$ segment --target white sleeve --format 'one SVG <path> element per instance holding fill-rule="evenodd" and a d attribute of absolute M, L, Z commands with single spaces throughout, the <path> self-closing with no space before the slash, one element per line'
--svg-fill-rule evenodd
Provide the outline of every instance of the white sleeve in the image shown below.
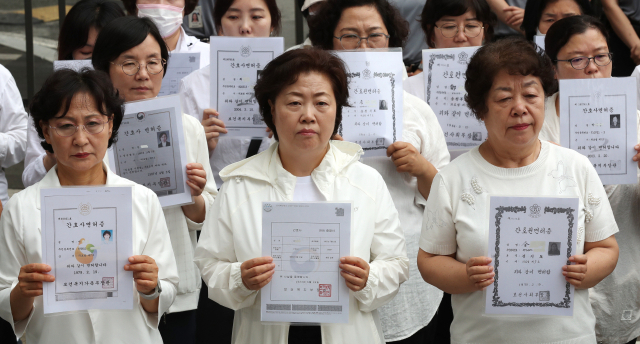
<path fill-rule="evenodd" d="M 213 175 L 209 161 L 208 150 L 204 128 L 198 121 L 191 118 L 186 118 L 190 116 L 185 115 L 183 117 L 185 121 L 191 121 L 191 132 L 187 133 L 188 135 L 195 136 L 195 140 L 191 141 L 196 145 L 190 149 L 197 150 L 195 162 L 201 164 L 206 173 L 206 184 L 202 195 L 205 202 L 205 214 L 209 214 L 210 211 L 218 192 L 214 176 Z M 189 230 L 193 231 L 202 229 L 204 223 L 197 223 L 186 217 L 187 222 L 187 226 Z M 205 216 L 205 221 L 211 217 Z"/>
<path fill-rule="evenodd" d="M 456 252 L 457 248 L 456 229 L 453 220 L 452 205 L 452 201 L 443 178 L 441 174 L 437 174 L 434 179 L 426 205 L 423 218 L 422 226 L 422 230 L 419 242 L 419 248 L 426 252 L 437 255 L 448 255 Z"/>
<path fill-rule="evenodd" d="M 20 217 L 20 211 L 15 211 L 19 205 L 14 205 L 19 200 L 12 198 L 5 207 L 0 218 L 0 263 L 0 304 L 0 318 L 10 323 L 17 338 L 22 336 L 34 312 L 33 309 L 28 318 L 18 322 L 14 322 L 11 309 L 10 298 L 11 292 L 18 282 L 18 277 L 21 267 L 29 263 L 25 254 L 26 250 L 24 245 Z"/>
<path fill-rule="evenodd" d="M 196 102 L 194 98 L 192 87 L 187 82 L 191 80 L 188 75 L 180 81 L 180 87 L 179 92 L 181 103 L 182 109 L 184 113 L 191 116 L 195 118 L 200 122 L 202 121 L 203 114 L 198 112 Z M 198 72 L 195 71 L 189 76 L 196 77 L 192 74 Z"/>
<path fill-rule="evenodd" d="M 234 234 L 230 219 L 231 211 L 226 194 L 228 185 L 226 182 L 222 187 L 209 215 L 214 220 L 205 222 L 195 253 L 195 261 L 208 288 L 208 297 L 221 305 L 234 310 L 245 308 L 254 304 L 258 292 L 246 288 L 242 281 L 240 267 L 242 263 L 237 261 L 234 244 Z"/>
<path fill-rule="evenodd" d="M 12 75 L 4 85 L 0 85 L 0 167 L 6 168 L 16 164 L 24 159 L 25 155 L 27 135 L 27 115 L 22 102 L 22 98 Z"/>
<path fill-rule="evenodd" d="M 141 304 L 139 304 L 145 317 L 145 321 L 148 326 L 153 329 L 157 329 L 162 315 L 167 312 L 174 301 L 177 293 L 177 287 L 179 280 L 175 257 L 171 244 L 170 237 L 161 205 L 156 195 L 148 189 L 142 186 L 135 185 L 133 192 L 146 192 L 146 209 L 144 209 L 146 217 L 145 223 L 146 227 L 141 233 L 148 233 L 146 242 L 142 251 L 137 254 L 149 256 L 154 259 L 158 268 L 158 280 L 162 289 L 159 298 L 158 313 L 148 313 L 143 309 Z"/>
<path fill-rule="evenodd" d="M 27 142 L 26 155 L 24 163 L 24 169 L 22 175 L 22 181 L 24 186 L 27 187 L 32 185 L 43 179 L 47 172 L 44 165 L 43 160 L 46 155 L 45 149 L 41 146 L 41 140 L 38 135 L 33 123 L 33 117 L 29 117 L 28 122 L 29 123 L 27 131 Z"/>
<path fill-rule="evenodd" d="M 585 218 L 585 242 L 596 242 L 606 239 L 619 231 L 614 217 L 613 212 L 603 185 L 595 169 L 589 160 L 585 156 L 580 156 L 585 166 L 585 171 L 587 175 L 583 203 L 585 207 L 586 213 L 592 215 L 592 219 Z"/>
<path fill-rule="evenodd" d="M 358 301 L 359 310 L 363 312 L 370 312 L 382 306 L 392 300 L 399 290 L 401 284 L 409 279 L 409 261 L 407 257 L 404 233 L 401 227 L 397 212 L 390 194 L 381 176 L 377 173 L 377 190 L 376 194 L 375 225 L 370 251 L 371 256 L 369 276 L 365 288 L 352 294 Z"/>

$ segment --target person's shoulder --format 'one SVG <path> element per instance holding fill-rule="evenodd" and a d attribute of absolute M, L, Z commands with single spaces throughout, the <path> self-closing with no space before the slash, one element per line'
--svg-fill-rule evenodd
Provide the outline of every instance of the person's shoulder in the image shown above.
<path fill-rule="evenodd" d="M 549 155 L 548 153 L 547 164 L 555 166 L 560 160 L 566 169 L 570 169 L 583 170 L 584 168 L 592 165 L 589 159 L 585 156 L 571 149 L 547 142 L 543 141 L 542 145 L 547 145 L 546 149 L 549 149 Z"/>
<path fill-rule="evenodd" d="M 200 83 L 208 84 L 209 79 L 210 75 L 210 64 L 204 67 L 196 70 L 192 72 L 188 75 L 183 78 L 182 81 L 187 88 L 194 88 L 199 87 Z"/>

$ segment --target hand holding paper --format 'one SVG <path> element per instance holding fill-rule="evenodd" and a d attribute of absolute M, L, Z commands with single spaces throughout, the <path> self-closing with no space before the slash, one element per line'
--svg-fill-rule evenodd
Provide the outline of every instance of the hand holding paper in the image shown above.
<path fill-rule="evenodd" d="M 137 255 L 129 258 L 130 264 L 125 265 L 124 268 L 127 271 L 133 271 L 133 276 L 137 291 L 146 294 L 151 294 L 157 285 L 158 283 L 158 267 L 154 259 L 145 255 Z"/>
<path fill-rule="evenodd" d="M 569 257 L 569 260 L 575 264 L 569 265 L 565 265 L 562 269 L 562 273 L 565 277 L 565 280 L 574 286 L 579 288 L 584 280 L 587 272 L 587 265 L 588 257 L 585 255 L 577 255 Z"/>
<path fill-rule="evenodd" d="M 638 163 L 638 168 L 640 168 L 640 144 L 637 144 L 634 148 L 636 151 L 637 152 L 632 159 L 633 161 L 637 161 Z"/>
<path fill-rule="evenodd" d="M 387 154 L 393 161 L 397 168 L 397 172 L 401 173 L 403 172 L 407 172 L 413 176 L 418 177 L 422 176 L 428 172 L 432 166 L 420 153 L 412 144 L 400 141 L 396 141 L 388 147 Z M 435 169 L 433 169 L 436 173 Z"/>
<path fill-rule="evenodd" d="M 364 289 L 368 280 L 370 268 L 369 264 L 361 258 L 349 256 L 347 257 L 341 257 L 339 267 L 343 271 L 339 272 L 344 279 L 348 288 L 355 292 Z"/>
<path fill-rule="evenodd" d="M 245 287 L 251 290 L 259 290 L 261 289 L 270 282 L 275 271 L 275 265 L 273 262 L 273 257 L 261 257 L 248 260 L 241 264 L 241 274 L 243 283 Z"/>
<path fill-rule="evenodd" d="M 200 196 L 205 188 L 206 182 L 206 172 L 203 167 L 201 163 L 190 163 L 186 165 L 187 173 L 187 183 L 191 189 L 191 195 L 195 197 Z"/>
<path fill-rule="evenodd" d="M 43 282 L 53 282 L 55 277 L 46 273 L 52 270 L 48 264 L 29 264 L 21 267 L 18 278 L 18 283 L 15 288 L 11 291 L 10 301 L 13 318 L 15 322 L 26 319 L 30 313 L 33 306 L 33 299 L 38 296 L 43 295 Z"/>
<path fill-rule="evenodd" d="M 483 290 L 494 282 L 494 277 L 495 275 L 493 267 L 488 265 L 491 263 L 492 259 L 488 257 L 473 257 L 468 260 L 466 264 L 466 270 L 469 280 L 478 291 Z"/>
<path fill-rule="evenodd" d="M 218 118 L 219 114 L 215 109 L 205 109 L 203 112 L 202 124 L 204 128 L 207 141 L 208 147 L 210 154 L 216 148 L 218 141 L 220 133 L 227 133 L 224 122 Z"/>

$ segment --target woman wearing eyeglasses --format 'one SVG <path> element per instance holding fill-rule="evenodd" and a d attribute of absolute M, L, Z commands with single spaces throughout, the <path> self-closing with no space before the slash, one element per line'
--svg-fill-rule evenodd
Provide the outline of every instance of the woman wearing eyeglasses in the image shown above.
<path fill-rule="evenodd" d="M 487 0 L 428 0 L 423 9 L 420 21 L 429 48 L 436 49 L 480 46 L 485 42 L 491 41 L 497 20 L 486 1 Z M 405 90 L 423 100 L 425 99 L 424 78 L 421 66 L 413 75 L 404 81 Z"/>
<path fill-rule="evenodd" d="M 201 283 L 199 271 L 193 260 L 196 241 L 196 232 L 203 227 L 207 210 L 212 206 L 217 190 L 208 161 L 208 153 L 204 129 L 197 119 L 182 113 L 183 126 L 187 158 L 187 183 L 190 187 L 193 198 L 193 204 L 163 209 L 180 277 L 176 299 L 169 309 L 159 328 L 164 343 L 195 343 L 196 319 L 196 311 Z M 142 100 L 156 97 L 161 87 L 168 55 L 168 49 L 153 21 L 148 18 L 140 18 L 129 16 L 115 20 L 102 30 L 97 39 L 92 61 L 95 69 L 107 73 L 120 96 L 126 101 Z"/>
<path fill-rule="evenodd" d="M 383 177 L 398 211 L 400 220 L 405 236 L 409 261 L 410 279 L 405 282 L 395 298 L 377 310 L 382 326 L 385 341 L 403 343 L 423 342 L 431 340 L 435 324 L 432 320 L 443 293 L 420 279 L 417 266 L 418 239 L 420 235 L 424 206 L 436 172 L 450 162 L 443 133 L 431 108 L 423 101 L 405 92 L 403 99 L 403 141 L 397 141 L 388 148 L 386 157 L 363 158 L 364 163 L 376 169 Z M 327 50 L 402 47 L 408 34 L 407 24 L 396 9 L 386 0 L 328 0 L 310 20 L 310 38 L 314 46 Z"/>
<path fill-rule="evenodd" d="M 605 189 L 620 231 L 615 235 L 619 245 L 619 256 L 617 268 L 606 278 L 590 290 L 589 296 L 596 319 L 596 332 L 598 341 L 605 343 L 634 343 L 640 334 L 640 318 L 631 315 L 640 311 L 640 270 L 637 263 L 640 259 L 640 252 L 636 249 L 640 244 L 640 236 L 637 231 L 640 226 L 640 215 L 638 208 L 640 201 L 640 187 L 637 183 L 630 185 L 606 185 Z M 608 36 L 604 26 L 596 19 L 590 16 L 574 16 L 557 21 L 548 29 L 545 39 L 545 51 L 555 65 L 556 77 L 562 79 L 610 78 L 612 74 L 612 54 L 607 43 Z M 560 143 L 559 99 L 557 93 L 547 98 L 545 105 L 545 118 L 539 139 Z M 640 145 L 635 145 L 635 150 L 640 152 Z M 639 161 L 639 153 L 632 160 Z"/>

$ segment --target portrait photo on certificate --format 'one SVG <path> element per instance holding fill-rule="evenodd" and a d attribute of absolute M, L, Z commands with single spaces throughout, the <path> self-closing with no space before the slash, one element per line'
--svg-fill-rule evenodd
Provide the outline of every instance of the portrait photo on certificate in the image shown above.
<path fill-rule="evenodd" d="M 228 136 L 263 137 L 267 136 L 266 125 L 262 119 L 254 92 L 254 87 L 264 68 L 269 62 L 283 53 L 284 49 L 284 37 L 258 38 L 247 38 L 212 36 L 210 57 L 211 107 L 217 109 L 220 119 L 224 121 Z"/>
<path fill-rule="evenodd" d="M 275 272 L 271 281 L 261 291 L 261 320 L 267 322 L 320 323 L 347 323 L 349 318 L 349 290 L 344 279 L 340 274 L 340 257 L 350 256 L 351 203 L 311 202 L 263 202 L 262 221 L 263 230 L 262 243 L 263 255 L 272 257 L 275 265 Z"/>
<path fill-rule="evenodd" d="M 489 214 L 489 235 L 488 256 L 492 258 L 492 263 L 495 273 L 494 283 L 485 288 L 486 298 L 485 313 L 492 315 L 520 315 L 573 316 L 574 286 L 567 282 L 562 273 L 562 267 L 568 264 L 568 258 L 577 253 L 577 228 L 579 204 L 578 198 L 546 197 L 505 197 L 491 196 Z"/>
<path fill-rule="evenodd" d="M 588 158 L 596 170 L 603 184 L 608 185 L 637 183 L 637 162 L 632 160 L 636 152 L 634 148 L 638 140 L 637 82 L 635 77 L 614 78 L 559 80 L 560 90 L 558 94 L 560 106 L 560 142 L 562 146 L 577 151 Z"/>
<path fill-rule="evenodd" d="M 468 107 L 464 98 L 466 94 L 465 88 L 466 74 L 468 63 L 479 47 L 464 47 L 466 48 L 428 49 L 423 50 L 425 94 L 424 98 L 433 110 L 443 131 L 449 151 L 466 151 L 483 143 L 487 138 L 487 131 L 483 122 L 477 119 Z"/>
<path fill-rule="evenodd" d="M 150 188 L 158 197 L 163 207 L 182 205 L 192 202 L 191 192 L 186 182 L 186 150 L 182 122 L 182 112 L 178 94 L 170 96 L 125 103 L 125 113 L 117 140 L 108 151 L 110 167 L 118 175 Z"/>
<path fill-rule="evenodd" d="M 124 271 L 124 267 L 132 253 L 132 187 L 84 187 L 82 188 L 58 188 L 41 190 L 42 243 L 42 262 L 52 267 L 51 274 L 55 276 L 55 282 L 43 284 L 43 298 L 44 314 L 87 310 L 92 309 L 133 309 L 133 276 L 131 272 Z"/>
<path fill-rule="evenodd" d="M 344 140 L 359 144 L 365 152 L 365 157 L 380 156 L 386 156 L 387 149 L 392 143 L 402 140 L 403 119 L 403 87 L 402 78 L 404 65 L 402 61 L 402 51 L 398 47 L 388 49 L 344 50 L 334 52 L 346 63 L 349 79 L 349 101 L 350 107 L 344 107 L 342 111 L 342 121 L 337 133 L 342 136 Z"/>

